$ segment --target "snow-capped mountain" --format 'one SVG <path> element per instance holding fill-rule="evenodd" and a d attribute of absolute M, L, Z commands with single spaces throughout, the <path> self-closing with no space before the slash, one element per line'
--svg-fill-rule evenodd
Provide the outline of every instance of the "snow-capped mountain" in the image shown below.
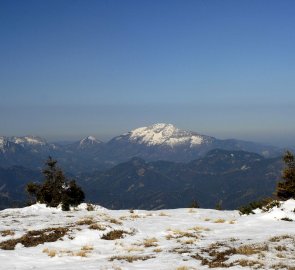
<path fill-rule="evenodd" d="M 53 154 L 55 150 L 55 145 L 47 143 L 45 139 L 35 136 L 25 136 L 19 137 L 15 136 L 9 137 L 2 136 L 0 139 L 0 166 L 22 166 L 30 168 L 34 168 L 41 167 L 48 156 Z"/>
<path fill-rule="evenodd" d="M 10 137 L 2 136 L 0 138 L 0 149 L 5 150 L 7 150 L 9 147 L 10 146 L 14 144 L 24 147 L 37 147 L 48 146 L 48 145 L 47 141 L 43 138 L 35 136 L 23 136 L 19 137 L 15 136 Z"/>
<path fill-rule="evenodd" d="M 17 137 L 13 136 L 13 137 L 8 138 L 8 140 L 14 143 L 18 144 L 22 146 L 43 146 L 47 145 L 47 141 L 43 138 L 36 136 L 27 136 Z"/>
<path fill-rule="evenodd" d="M 267 156 L 276 155 L 277 148 L 255 143 L 232 139 L 226 140 L 221 140 L 210 136 L 198 134 L 197 132 L 181 130 L 171 124 L 158 123 L 150 126 L 138 128 L 114 138 L 107 144 L 110 149 L 110 152 L 120 161 L 124 161 L 123 158 L 137 156 L 150 161 L 153 160 L 167 160 L 185 162 L 202 156 L 211 150 L 216 148 L 228 150 L 240 150 L 253 152 Z"/>
<path fill-rule="evenodd" d="M 189 147 L 193 147 L 210 142 L 215 139 L 208 136 L 201 135 L 197 133 L 188 131 L 181 130 L 177 128 L 171 124 L 159 123 L 147 127 L 143 127 L 135 129 L 124 135 L 127 136 L 129 141 L 132 142 L 143 144 L 150 146 L 163 145 L 173 147 L 181 145 L 189 145 Z"/>
<path fill-rule="evenodd" d="M 100 144 L 103 142 L 97 139 L 93 136 L 88 136 L 84 138 L 79 142 L 79 147 L 83 147 L 82 148 L 86 146 L 88 146 Z"/>
<path fill-rule="evenodd" d="M 75 151 L 78 151 L 80 155 L 81 153 L 81 151 L 86 153 L 87 155 L 87 152 L 92 152 L 92 153 L 101 148 L 104 144 L 104 143 L 95 137 L 93 136 L 89 136 L 85 137 L 79 141 L 74 142 L 67 145 L 63 145 L 65 146 L 63 147 L 65 151 L 69 151 L 73 153 L 75 153 Z"/>
<path fill-rule="evenodd" d="M 48 144 L 45 139 L 34 136 L 12 137 L 0 137 L 0 166 L 22 165 L 31 168 L 41 167 L 49 155 L 59 160 L 62 166 L 70 171 L 74 171 L 95 170 L 112 166 L 121 162 L 127 161 L 133 157 L 139 157 L 149 161 L 164 160 L 182 162 L 187 162 L 203 156 L 209 151 L 213 149 L 235 150 L 240 150 L 257 153 L 267 157 L 279 156 L 282 152 L 278 148 L 245 141 L 231 139 L 227 140 L 222 140 L 209 136 L 201 134 L 197 132 L 182 130 L 171 124 L 159 123 L 148 126 L 137 128 L 119 136 L 115 137 L 108 142 L 104 143 L 93 136 L 88 136 L 79 141 L 67 145 L 61 144 Z"/>
<path fill-rule="evenodd" d="M 4 150 L 5 145 L 7 141 L 5 137 L 0 137 L 0 151 Z"/>
<path fill-rule="evenodd" d="M 162 160 L 185 161 L 191 160 L 203 154 L 209 150 L 211 150 L 210 145 L 212 145 L 216 139 L 209 136 L 201 135 L 198 133 L 189 131 L 181 130 L 171 124 L 158 123 L 150 126 L 138 128 L 114 138 L 107 144 L 110 149 L 110 152 L 114 154 L 122 162 L 124 157 L 126 161 L 126 157 L 130 158 L 136 156 L 149 160 Z"/>

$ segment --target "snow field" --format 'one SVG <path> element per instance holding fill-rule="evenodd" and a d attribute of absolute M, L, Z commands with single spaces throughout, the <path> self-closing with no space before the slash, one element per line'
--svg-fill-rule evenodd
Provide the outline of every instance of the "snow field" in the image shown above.
<path fill-rule="evenodd" d="M 134 210 L 109 210 L 98 206 L 94 206 L 94 211 L 87 211 L 87 204 L 82 204 L 77 208 L 68 212 L 64 212 L 59 209 L 49 208 L 39 204 L 20 209 L 7 209 L 0 212 L 0 248 L 7 241 L 20 238 L 32 231 L 42 232 L 46 238 L 50 233 L 49 228 L 66 228 L 66 234 L 58 240 L 53 242 L 45 242 L 35 246 L 27 247 L 20 243 L 16 244 L 13 250 L 0 249 L 0 269 L 42 269 L 46 270 L 85 269 L 170 269 L 184 270 L 191 269 L 207 269 L 211 268 L 220 269 L 283 269 L 294 270 L 295 260 L 295 200 L 289 200 L 267 212 L 256 210 L 256 215 L 240 216 L 239 211 L 220 211 L 208 209 L 179 209 L 154 211 Z M 280 220 L 286 218 L 292 221 Z"/>

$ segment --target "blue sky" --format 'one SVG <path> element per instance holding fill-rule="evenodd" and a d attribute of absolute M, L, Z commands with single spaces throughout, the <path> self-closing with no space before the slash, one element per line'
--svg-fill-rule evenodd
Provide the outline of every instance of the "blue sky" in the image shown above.
<path fill-rule="evenodd" d="M 172 123 L 179 127 L 222 138 L 238 138 L 282 145 L 295 145 L 295 15 L 295 2 L 291 0 L 228 1 L 212 0 L 160 0 L 106 1 L 28 0 L 24 1 L 2 0 L 0 4 L 0 135 L 14 135 L 37 134 L 50 140 L 65 139 L 74 140 L 89 134 L 105 139 L 137 127 L 159 122 Z"/>

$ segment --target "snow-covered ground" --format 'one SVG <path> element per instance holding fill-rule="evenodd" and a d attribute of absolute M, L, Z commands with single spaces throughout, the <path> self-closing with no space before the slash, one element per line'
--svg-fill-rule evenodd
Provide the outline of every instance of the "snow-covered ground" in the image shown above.
<path fill-rule="evenodd" d="M 85 204 L 80 205 L 77 209 L 67 212 L 63 212 L 59 209 L 47 208 L 43 205 L 35 205 L 20 209 L 7 209 L 0 212 L 0 248 L 5 248 L 0 250 L 0 269 L 42 269 L 46 270 L 79 269 L 105 269 L 176 269 L 180 270 L 213 268 L 218 269 L 295 269 L 295 200 L 290 200 L 267 212 L 257 211 L 256 215 L 240 216 L 238 211 L 221 211 L 206 209 L 180 209 L 153 211 L 133 210 L 109 210 L 98 206 L 92 211 L 88 211 Z M 61 238 L 57 240 L 53 238 L 57 232 L 61 232 Z M 119 237 L 123 233 L 122 238 L 112 240 L 102 239 Z M 41 242 L 35 246 L 34 241 L 39 237 Z M 42 242 L 42 239 L 53 242 Z M 108 233 L 113 231 L 114 237 Z M 51 228 L 61 228 L 55 230 Z"/>

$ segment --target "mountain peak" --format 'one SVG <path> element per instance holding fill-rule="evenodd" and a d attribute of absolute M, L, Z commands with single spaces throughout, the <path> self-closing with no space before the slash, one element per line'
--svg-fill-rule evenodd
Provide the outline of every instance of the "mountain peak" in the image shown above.
<path fill-rule="evenodd" d="M 148 145 L 150 146 L 161 145 L 166 145 L 172 147 L 178 145 L 189 144 L 191 148 L 196 145 L 199 145 L 205 142 L 205 136 L 192 132 L 181 130 L 171 124 L 161 123 L 157 123 L 150 126 L 138 128 L 133 130 L 129 132 L 130 141 Z"/>
<path fill-rule="evenodd" d="M 27 145 L 38 145 L 43 146 L 47 144 L 46 140 L 40 137 L 36 136 L 29 135 L 27 136 L 17 137 L 15 136 L 10 138 L 9 140 L 14 143 L 17 144 L 24 146 Z"/>
<path fill-rule="evenodd" d="M 79 145 L 81 146 L 86 145 L 90 145 L 99 144 L 102 142 L 100 141 L 93 136 L 88 136 L 84 138 L 80 141 Z"/>

